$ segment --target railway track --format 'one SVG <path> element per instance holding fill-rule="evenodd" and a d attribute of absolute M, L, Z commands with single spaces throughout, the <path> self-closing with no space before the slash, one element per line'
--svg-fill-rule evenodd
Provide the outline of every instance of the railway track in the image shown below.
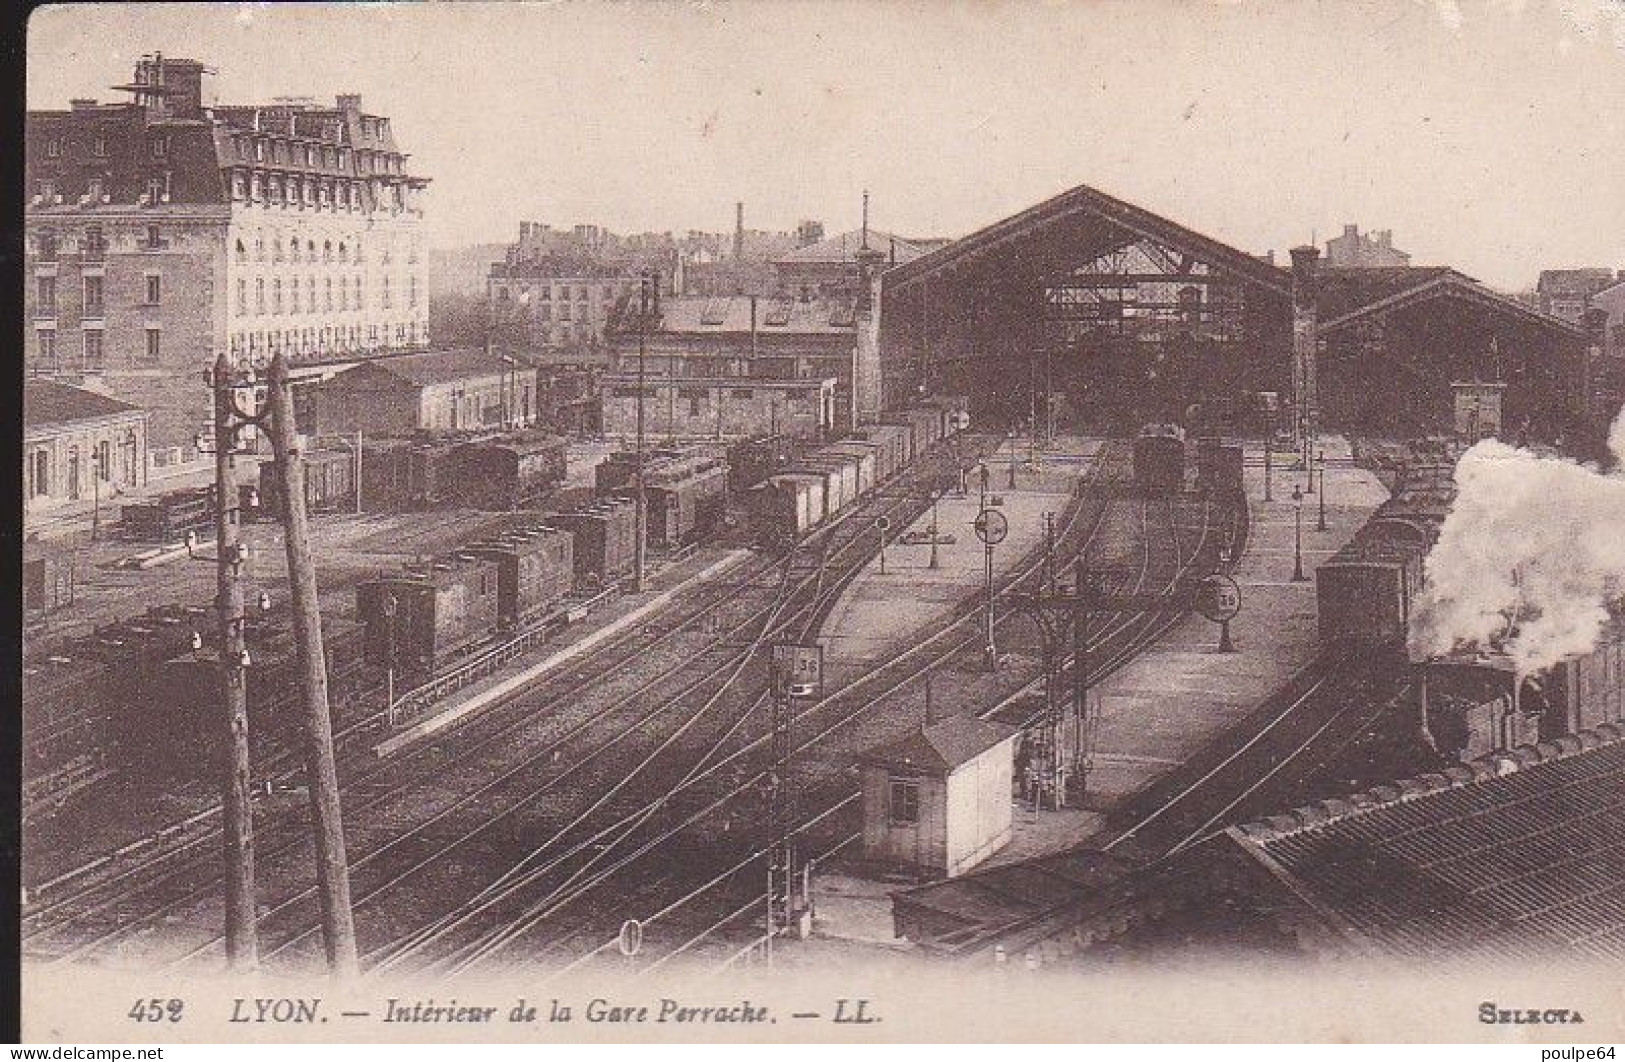
<path fill-rule="evenodd" d="M 760 841 L 761 816 L 743 807 L 766 781 L 765 728 L 710 766 L 686 777 L 658 800 L 623 807 L 611 826 L 559 850 L 501 897 L 488 897 L 476 908 L 448 916 L 429 934 L 406 943 L 387 960 L 396 966 L 415 956 L 437 971 L 452 972 L 499 963 L 503 956 L 530 963 L 568 957 L 583 937 L 583 923 L 600 924 L 599 946 L 566 963 L 560 974 L 600 959 L 613 950 L 614 912 L 592 909 L 592 889 L 635 862 L 667 846 L 682 848 L 682 866 L 669 868 L 668 875 L 686 871 L 684 894 L 642 915 L 650 970 L 691 952 L 761 904 L 751 885 L 759 878 L 766 850 Z M 977 635 L 971 630 L 981 608 L 973 602 L 934 633 L 881 668 L 803 708 L 796 716 L 796 758 L 805 765 L 796 785 L 809 809 L 796 829 L 813 852 L 825 855 L 842 849 L 856 837 L 843 823 L 858 799 L 855 779 L 845 760 L 820 761 L 814 748 L 962 650 Z M 1119 617 L 1095 632 L 1110 648 L 1096 655 L 1091 673 L 1101 676 L 1130 658 L 1161 633 Z M 1062 545 L 1081 551 L 1099 530 L 1107 508 L 1078 505 L 1062 534 Z M 1043 560 L 1032 561 L 1000 591 L 1005 597 L 1038 575 Z M 1138 583 L 1153 575 L 1149 536 L 1142 536 L 1146 556 Z M 572 928 L 561 935 L 557 918 L 569 907 Z M 1176 574 L 1191 558 L 1176 555 L 1172 567 Z M 731 825 L 742 817 L 745 829 L 735 831 Z M 827 824 L 834 834 L 818 836 Z M 682 935 L 697 924 L 700 932 Z"/>
<path fill-rule="evenodd" d="M 1286 795 L 1402 710 L 1407 680 L 1371 667 L 1362 656 L 1328 653 L 1316 659 L 1225 740 L 1214 744 L 1179 769 L 1117 809 L 1108 821 L 1115 832 L 1098 848 L 1124 856 L 1137 865 L 1149 865 L 1174 856 L 1234 825 L 1292 804 Z M 1019 952 L 1068 924 L 1070 912 L 1062 907 L 980 932 L 956 945 L 953 952 L 967 958 L 983 955 L 997 942 L 1009 952 Z"/>
<path fill-rule="evenodd" d="M 627 743 L 655 739 L 651 728 L 682 717 L 676 709 L 691 694 L 715 703 L 714 677 L 749 660 L 739 646 L 758 643 L 777 617 L 808 594 L 808 583 L 794 581 L 787 567 L 775 586 L 772 564 L 757 563 L 745 577 L 705 591 L 674 620 L 665 616 L 598 649 L 577 669 L 528 689 L 472 724 L 385 763 L 356 766 L 342 777 L 351 821 L 376 813 L 394 821 L 382 829 L 352 827 L 356 902 L 361 909 L 457 850 L 488 843 L 503 824 L 518 821 L 522 810 L 554 791 L 591 788 L 590 771 L 602 771 L 605 754 Z M 101 954 L 185 911 L 184 925 L 207 924 L 206 909 L 219 882 L 205 836 L 25 914 L 25 946 L 30 953 L 75 960 Z M 295 949 L 311 935 L 303 917 L 313 908 L 314 887 L 297 875 L 262 875 L 262 894 L 272 898 L 262 931 L 273 956 Z M 446 771 L 447 754 L 460 761 L 515 748 L 529 751 L 471 788 L 414 808 L 403 823 L 397 798 Z M 261 823 L 262 868 L 298 855 L 306 843 L 300 814 L 289 814 Z M 809 540 L 808 549 L 818 551 L 822 576 L 838 570 L 862 535 L 860 523 L 837 522 Z M 686 669 L 702 675 L 674 696 L 645 709 L 646 695 Z M 651 756 L 678 742 L 698 721 L 691 718 L 657 741 Z M 177 959 L 187 961 L 211 953 L 221 940 L 212 937 L 191 944 Z M 907 497 L 882 502 L 893 517 L 925 503 Z M 831 597 L 836 588 L 813 587 L 813 602 Z M 689 637 L 703 626 L 707 630 L 697 647 Z M 855 559 L 845 566 L 854 573 L 862 564 Z M 537 786 L 537 771 L 552 778 Z M 630 682 L 621 672 L 639 672 Z"/>

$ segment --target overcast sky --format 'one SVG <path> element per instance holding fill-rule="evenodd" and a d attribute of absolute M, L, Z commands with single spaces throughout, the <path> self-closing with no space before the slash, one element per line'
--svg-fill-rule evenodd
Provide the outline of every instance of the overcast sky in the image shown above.
<path fill-rule="evenodd" d="M 519 219 L 601 223 L 616 231 L 732 229 L 734 201 L 745 200 L 747 226 L 782 229 L 807 216 L 833 231 L 856 226 L 867 186 L 875 227 L 911 235 L 960 235 L 1084 182 L 1255 253 L 1333 235 L 1345 221 L 1390 230 L 1418 264 L 1448 263 L 1505 289 L 1527 286 L 1542 267 L 1625 264 L 1625 3 L 1620 0 L 1415 0 L 973 3 L 838 0 L 672 3 L 566 0 L 550 4 L 74 6 L 39 10 L 29 26 L 29 106 L 62 107 L 71 96 L 113 97 L 143 51 L 201 59 L 218 70 L 208 91 L 218 103 L 361 92 L 367 110 L 389 116 L 413 171 L 431 177 L 429 236 L 438 245 L 512 239 Z"/>

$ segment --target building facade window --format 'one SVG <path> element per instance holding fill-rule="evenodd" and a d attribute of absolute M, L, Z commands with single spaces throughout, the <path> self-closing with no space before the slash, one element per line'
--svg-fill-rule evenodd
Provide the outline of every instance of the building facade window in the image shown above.
<path fill-rule="evenodd" d="M 104 313 L 104 278 L 99 275 L 87 275 L 82 278 L 83 290 L 83 312 L 85 316 L 94 317 L 101 317 Z"/>
<path fill-rule="evenodd" d="M 105 157 L 107 154 L 107 138 L 103 135 L 97 135 L 93 138 L 92 145 L 92 154 L 97 157 Z"/>
<path fill-rule="evenodd" d="M 146 305 L 158 305 L 162 298 L 162 279 L 160 275 L 148 274 L 145 279 L 145 287 Z"/>
<path fill-rule="evenodd" d="M 144 358 L 146 363 L 150 365 L 160 364 L 162 356 L 162 334 L 161 329 L 155 326 L 147 326 L 145 330 Z"/>
<path fill-rule="evenodd" d="M 919 784 L 915 780 L 894 778 L 889 780 L 888 793 L 888 813 L 890 824 L 902 826 L 918 825 L 920 811 Z"/>
<path fill-rule="evenodd" d="M 104 366 L 103 332 L 99 329 L 86 329 L 83 334 L 83 346 L 82 350 L 83 366 L 86 370 L 101 370 Z"/>
<path fill-rule="evenodd" d="M 32 497 L 44 497 L 50 493 L 50 455 L 48 450 L 40 449 L 31 454 L 30 467 L 30 480 L 29 487 Z"/>
<path fill-rule="evenodd" d="M 262 278 L 257 278 L 255 284 L 256 295 L 255 308 L 256 314 L 263 315 L 266 311 L 266 301 L 265 280 Z"/>
<path fill-rule="evenodd" d="M 151 148 L 151 153 L 154 158 L 164 158 L 168 152 L 168 138 L 164 136 L 159 136 L 152 141 Z"/>
<path fill-rule="evenodd" d="M 248 291 L 246 279 L 239 278 L 236 283 L 237 300 L 236 311 L 238 316 L 245 316 L 248 312 Z"/>
<path fill-rule="evenodd" d="M 283 297 L 283 286 L 281 278 L 274 278 L 272 284 L 272 314 L 281 314 L 284 308 Z"/>
<path fill-rule="evenodd" d="M 38 357 L 42 367 L 54 370 L 56 366 L 56 334 L 54 329 L 44 328 L 36 330 L 36 346 Z"/>
<path fill-rule="evenodd" d="M 60 137 L 52 136 L 47 140 L 46 147 L 46 154 L 48 158 L 57 158 L 61 156 L 62 142 Z"/>
<path fill-rule="evenodd" d="M 36 277 L 36 312 L 45 316 L 55 316 L 56 312 L 57 292 L 57 278 L 53 275 Z"/>

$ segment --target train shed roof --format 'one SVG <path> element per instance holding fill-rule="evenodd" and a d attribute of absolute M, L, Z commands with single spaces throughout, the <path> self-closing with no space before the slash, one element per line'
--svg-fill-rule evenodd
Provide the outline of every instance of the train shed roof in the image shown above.
<path fill-rule="evenodd" d="M 1063 262 L 1110 253 L 1147 238 L 1179 250 L 1230 275 L 1285 296 L 1291 292 L 1291 273 L 1265 258 L 1244 251 L 1087 185 L 1080 185 L 885 272 L 884 281 L 888 290 L 901 290 L 935 274 L 989 265 L 1000 271 L 1045 270 Z"/>

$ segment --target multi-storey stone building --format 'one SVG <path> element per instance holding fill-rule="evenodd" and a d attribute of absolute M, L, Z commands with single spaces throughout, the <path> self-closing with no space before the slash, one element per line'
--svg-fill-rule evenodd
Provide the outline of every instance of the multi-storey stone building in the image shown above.
<path fill-rule="evenodd" d="M 208 417 L 208 399 L 197 374 L 223 349 L 242 363 L 262 362 L 278 350 L 290 353 L 298 377 L 321 377 L 363 357 L 427 345 L 427 259 L 420 232 L 426 179 L 409 174 L 387 118 L 364 112 L 360 96 L 340 95 L 334 107 L 293 100 L 242 106 L 207 106 L 203 94 L 203 63 L 154 55 L 139 61 L 125 104 L 74 100 L 68 109 L 31 111 L 27 118 L 25 311 L 33 336 L 25 360 L 30 372 L 108 390 L 149 410 L 154 466 L 181 464 L 195 457 L 191 441 Z"/>
<path fill-rule="evenodd" d="M 1344 224 L 1343 235 L 1326 240 L 1325 266 L 1332 268 L 1402 268 L 1410 265 L 1412 255 L 1394 247 L 1391 230 L 1380 230 L 1366 234 L 1361 234 L 1357 224 Z"/>

